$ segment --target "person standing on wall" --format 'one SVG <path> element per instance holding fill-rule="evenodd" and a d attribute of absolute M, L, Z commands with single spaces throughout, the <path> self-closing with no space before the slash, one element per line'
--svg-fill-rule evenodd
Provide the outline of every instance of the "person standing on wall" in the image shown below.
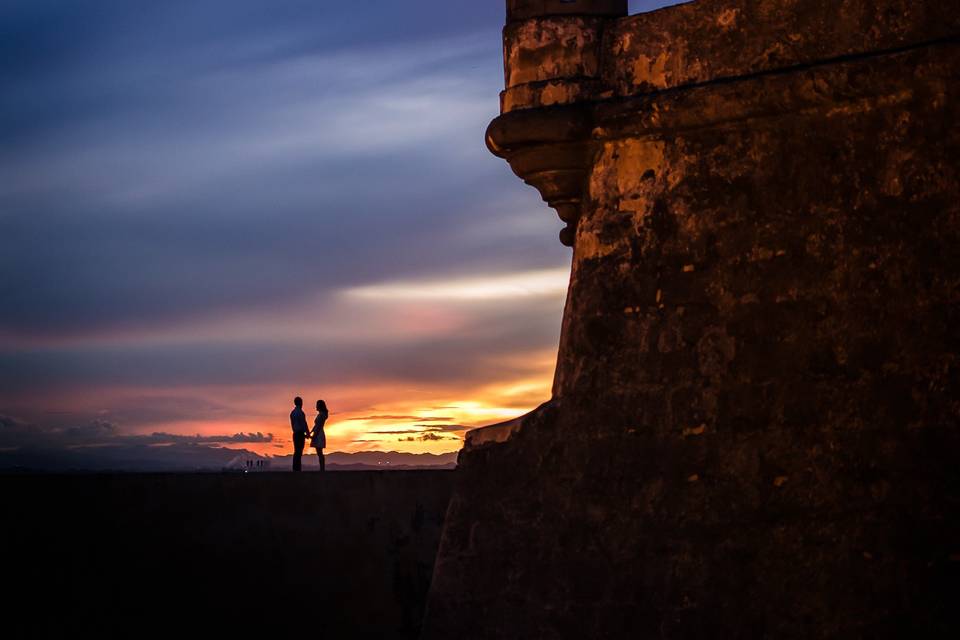
<path fill-rule="evenodd" d="M 302 409 L 303 400 L 299 396 L 294 399 L 295 406 L 290 415 L 291 426 L 293 433 L 294 452 L 293 461 L 293 471 L 297 472 L 301 471 L 301 462 L 307 434 L 309 430 L 304 413 Z"/>
<path fill-rule="evenodd" d="M 316 416 L 311 439 L 311 446 L 315 448 L 318 456 L 320 471 L 325 471 L 325 464 L 323 450 L 326 445 L 324 426 L 329 414 L 324 400 L 318 400 L 316 404 L 318 415 Z"/>

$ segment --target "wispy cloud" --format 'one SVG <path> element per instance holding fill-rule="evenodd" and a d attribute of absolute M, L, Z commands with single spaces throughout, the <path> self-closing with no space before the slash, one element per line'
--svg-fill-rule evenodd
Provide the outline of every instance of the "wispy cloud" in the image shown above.
<path fill-rule="evenodd" d="M 569 277 L 568 269 L 559 268 L 506 274 L 480 275 L 467 278 L 397 282 L 356 287 L 346 291 L 344 295 L 364 299 L 421 301 L 440 300 L 493 300 L 550 296 L 561 296 L 565 293 Z"/>
<path fill-rule="evenodd" d="M 0 447 L 7 449 L 46 447 L 67 448 L 117 446 L 127 445 L 150 446 L 181 444 L 214 445 L 261 444 L 273 442 L 273 433 L 197 434 L 192 435 L 157 432 L 146 434 L 126 434 L 112 422 L 100 420 L 93 420 L 84 424 L 61 427 L 27 423 L 9 416 L 0 416 Z"/>
<path fill-rule="evenodd" d="M 502 74 L 500 39 L 503 7 L 496 3 L 413 2 L 306 3 L 295 0 L 217 0 L 201 3 L 123 2 L 92 12 L 70 4 L 11 0 L 0 5 L 0 273 L 11 275 L 0 282 L 0 410 L 55 429 L 110 423 L 117 433 L 99 435 L 116 447 L 243 447 L 262 452 L 285 446 L 289 397 L 307 391 L 337 407 L 330 436 L 340 447 L 377 428 L 418 430 L 385 438 L 459 434 L 455 427 L 511 417 L 546 399 L 570 257 L 555 239 L 560 224 L 538 197 L 483 147 L 483 130 L 496 112 Z M 412 442 L 409 450 L 451 450 L 457 440 Z M 371 416 L 407 416 L 389 423 Z M 51 407 L 66 415 L 45 416 Z"/>

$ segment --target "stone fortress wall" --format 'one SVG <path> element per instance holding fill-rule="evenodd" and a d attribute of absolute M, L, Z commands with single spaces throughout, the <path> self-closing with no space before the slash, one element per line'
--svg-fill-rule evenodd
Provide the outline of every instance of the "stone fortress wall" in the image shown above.
<path fill-rule="evenodd" d="M 552 400 L 524 418 L 468 434 L 434 572 L 424 638 L 712 638 L 956 637 L 960 559 L 960 52 L 960 4 L 935 0 L 702 0 L 630 17 L 622 0 L 507 0 L 503 113 L 488 127 L 487 146 L 542 195 L 566 225 L 560 240 L 573 248 L 572 265 Z"/>

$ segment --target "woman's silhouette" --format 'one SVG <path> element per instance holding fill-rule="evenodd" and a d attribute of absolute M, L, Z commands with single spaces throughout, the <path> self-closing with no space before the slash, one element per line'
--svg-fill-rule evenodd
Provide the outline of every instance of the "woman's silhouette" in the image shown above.
<path fill-rule="evenodd" d="M 320 471 L 325 471 L 325 465 L 323 451 L 326 445 L 324 429 L 324 425 L 328 415 L 328 411 L 324 400 L 317 400 L 316 407 L 318 414 L 315 419 L 311 440 L 311 446 L 315 448 L 318 456 Z"/>

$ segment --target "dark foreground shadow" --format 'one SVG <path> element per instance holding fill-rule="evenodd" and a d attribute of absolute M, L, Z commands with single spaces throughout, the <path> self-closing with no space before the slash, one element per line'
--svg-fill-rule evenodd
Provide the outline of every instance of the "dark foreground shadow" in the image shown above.
<path fill-rule="evenodd" d="M 191 637 L 201 633 L 216 637 L 261 635 L 345 638 L 416 638 L 455 472 L 446 471 L 401 471 L 397 472 L 349 472 L 324 474 L 23 476 L 0 477 L 0 497 L 3 501 L 4 601 L 6 637 L 147 636 Z"/>

